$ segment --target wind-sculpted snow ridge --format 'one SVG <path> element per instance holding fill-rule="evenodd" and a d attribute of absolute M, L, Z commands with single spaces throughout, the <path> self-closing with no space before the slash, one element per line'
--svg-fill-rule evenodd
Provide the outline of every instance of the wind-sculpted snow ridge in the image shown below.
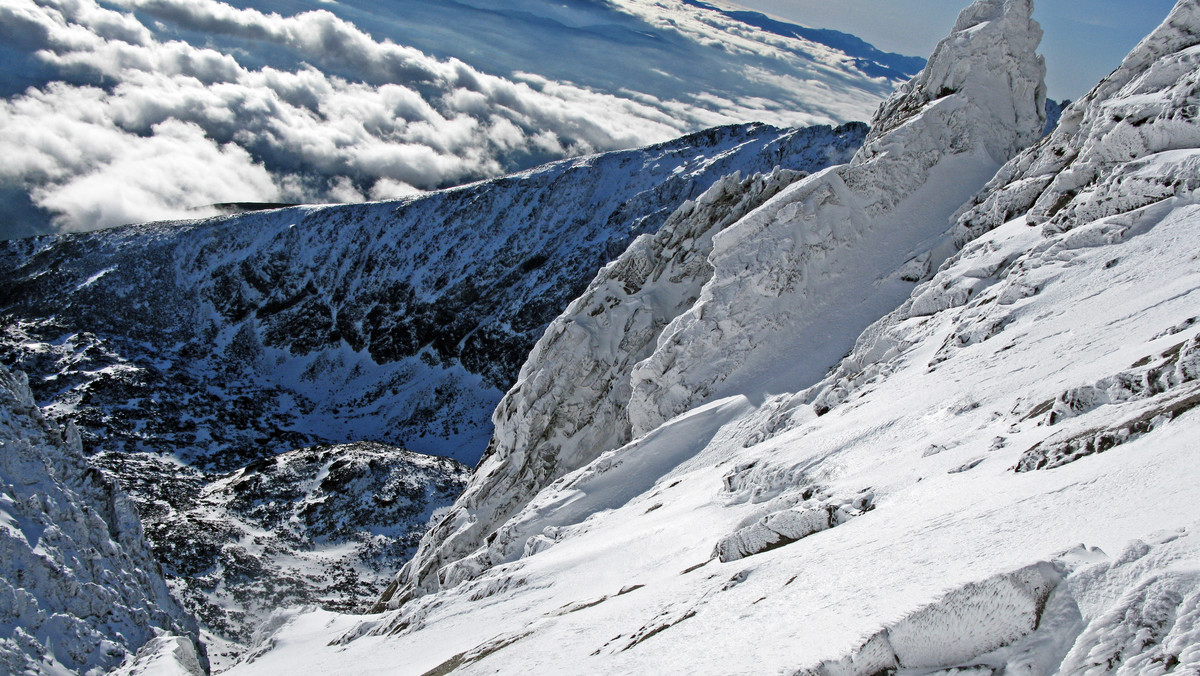
<path fill-rule="evenodd" d="M 642 235 L 622 256 L 602 270 L 585 291 L 549 327 L 523 367 L 517 384 L 508 392 L 493 415 L 497 432 L 476 473 L 487 481 L 475 481 L 429 537 L 419 558 L 399 574 L 396 588 L 420 587 L 425 591 L 458 582 L 462 576 L 522 553 L 523 542 L 492 538 L 487 552 L 477 555 L 469 568 L 459 567 L 457 575 L 439 574 L 439 569 L 476 549 L 483 539 L 544 486 L 632 439 L 626 406 L 630 393 L 630 373 L 635 363 L 648 356 L 664 326 L 691 305 L 713 272 L 708 260 L 714 235 L 806 174 L 778 168 L 769 175 L 756 174 L 743 180 L 738 172 L 722 178 L 694 202 L 685 202 L 654 235 Z M 390 593 L 381 599 L 381 604 L 399 605 Z"/>
<path fill-rule="evenodd" d="M 741 392 L 712 394 L 629 441 L 547 484 L 464 558 L 445 562 L 430 579 L 448 582 L 433 591 L 396 589 L 399 608 L 357 619 L 312 611 L 284 616 L 251 663 L 238 664 L 233 674 L 268 674 L 303 666 L 331 673 L 378 669 L 410 674 L 456 673 L 875 674 L 1190 674 L 1200 666 L 1200 486 L 1200 409 L 1185 407 L 1195 384 L 1200 292 L 1200 200 L 1183 170 L 1197 146 L 1184 131 L 1167 157 L 1120 159 L 1097 173 L 1097 186 L 1138 166 L 1143 182 L 1127 181 L 1128 210 L 1110 203 L 1108 213 L 1079 209 L 1050 229 L 1016 212 L 953 253 L 950 245 L 871 270 L 870 279 L 925 281 L 859 336 L 848 358 L 811 384 L 794 375 L 804 344 L 764 356 L 773 371 L 744 379 Z M 1146 74 L 1172 72 L 1177 81 L 1156 86 L 1185 91 L 1196 69 L 1158 70 L 1180 57 L 1164 51 L 1143 56 L 1124 102 L 1120 87 L 1074 111 L 1084 116 L 1135 102 Z M 1093 429 L 1122 442 L 1070 449 L 1022 469 L 1031 452 Z M 710 262 L 719 263 L 725 238 L 828 170 L 794 183 L 715 237 Z M 1163 31 L 1200 36 L 1194 1 L 1180 2 Z M 1098 124 L 1093 133 L 1063 137 L 1067 152 L 1107 142 L 1107 128 Z M 843 303 L 815 319 L 834 332 L 848 313 Z M 762 346 L 783 345 L 785 329 L 801 341 L 809 330 L 789 323 Z M 710 357 L 740 334 L 718 324 Z M 965 213 L 1015 185 L 993 185 L 959 213 Z M 940 105 L 937 98 L 895 131 L 910 129 Z M 1164 200 L 1144 202 L 1163 183 L 1176 187 Z M 727 307 L 708 304 L 702 318 L 728 316 Z M 775 246 L 786 253 L 793 231 L 783 230 Z M 595 343 L 607 349 L 620 338 L 607 332 Z M 1053 135 L 1032 153 L 1054 153 Z M 1156 38 L 1144 44 L 1194 51 Z M 997 16 L 979 5 L 963 16 Z M 944 243 L 956 221 L 938 223 Z M 769 251 L 765 237 L 749 253 Z M 993 3 L 1013 12 L 1022 3 Z"/>
<path fill-rule="evenodd" d="M 45 419 L 33 401 L 23 374 L 0 367 L 0 624 L 0 673 L 103 673 L 119 666 L 146 644 L 169 634 L 200 672 L 208 666 L 198 642 L 197 622 L 174 601 L 143 536 L 141 525 L 129 499 L 114 484 L 86 463 L 75 428 L 63 428 Z"/>
<path fill-rule="evenodd" d="M 900 278 L 888 278 L 906 262 L 934 250 L 956 208 L 975 193 L 1003 162 L 1040 136 L 1045 124 L 1044 62 L 1034 51 L 1042 37 L 1029 1 L 976 2 L 961 14 L 953 33 L 939 44 L 925 69 L 880 106 L 864 146 L 847 165 L 832 168 L 796 184 L 716 238 L 711 262 L 716 270 L 694 307 L 674 321 L 663 333 L 653 354 L 634 369 L 630 412 L 636 436 L 702 401 L 768 384 L 768 391 L 795 391 L 813 383 L 853 344 L 854 337 L 874 320 L 902 301 L 911 288 Z M 836 328 L 823 319 L 836 310 L 841 316 Z"/>
<path fill-rule="evenodd" d="M 851 162 L 764 191 L 758 184 L 716 186 L 706 200 L 680 209 L 657 239 L 636 246 L 606 271 L 545 335 L 522 371 L 522 378 L 497 410 L 491 451 L 453 512 L 432 530 L 383 600 L 394 606 L 410 596 L 453 585 L 521 552 L 521 544 L 497 539 L 493 532 L 546 484 L 709 398 L 739 393 L 770 370 L 788 386 L 814 383 L 851 345 L 862 328 L 901 302 L 912 284 L 889 277 L 895 269 L 937 244 L 957 206 L 973 195 L 1009 156 L 1041 135 L 1045 122 L 1044 63 L 1034 52 L 1042 34 L 1028 2 L 977 3 L 964 13 L 954 34 L 942 42 L 926 70 L 881 106 L 872 123 L 888 132 L 871 132 Z M 820 319 L 825 312 L 849 305 L 838 326 Z M 667 246 L 678 226 L 684 249 Z M 778 362 L 784 356 L 795 362 L 781 369 Z"/>

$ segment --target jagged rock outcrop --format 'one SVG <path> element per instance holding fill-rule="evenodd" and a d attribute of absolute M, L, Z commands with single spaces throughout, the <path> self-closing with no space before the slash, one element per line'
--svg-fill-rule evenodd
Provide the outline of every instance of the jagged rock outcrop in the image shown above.
<path fill-rule="evenodd" d="M 932 251 L 935 259 L 945 257 L 945 250 L 933 251 L 955 211 L 1010 157 L 1039 138 L 1045 124 L 1045 64 L 1035 51 L 1042 35 L 1028 0 L 992 0 L 973 4 L 962 12 L 952 34 L 938 45 L 925 70 L 880 106 L 865 144 L 849 164 L 835 167 L 797 184 L 717 238 L 712 259 L 716 271 L 695 306 L 665 330 L 654 353 L 635 368 L 630 410 L 636 436 L 702 401 L 740 391 L 769 372 L 773 391 L 795 391 L 815 382 L 851 346 L 857 333 L 908 295 L 909 287 L 884 279 L 893 270 Z M 835 328 L 822 318 L 835 311 L 841 315 Z M 806 345 L 801 352 L 781 352 L 794 345 Z"/>
<path fill-rule="evenodd" d="M 1195 102 L 1200 79 L 1197 75 L 1200 4 L 1182 0 L 1163 23 L 1132 51 L 1120 68 L 1066 110 L 1057 129 L 1004 166 L 987 186 L 957 213 L 952 237 L 962 250 L 946 262 L 934 277 L 917 288 L 904 304 L 864 332 L 851 353 L 837 367 L 825 385 L 809 396 L 821 412 L 847 399 L 859 386 L 892 369 L 895 361 L 925 336 L 925 330 L 909 321 L 951 310 L 958 313 L 957 325 L 934 359 L 942 362 L 958 350 L 1000 335 L 1024 299 L 1035 296 L 1062 273 L 1058 267 L 1082 250 L 1131 238 L 1160 221 L 1165 214 L 1192 201 L 1200 181 L 1200 116 Z M 1146 399 L 1157 395 L 1180 396 L 1177 386 L 1194 378 L 1186 359 L 1175 374 L 1180 354 L 1147 355 L 1144 365 L 1113 377 L 1102 389 L 1120 389 L 1105 404 Z M 1040 230 L 1041 240 L 1026 247 L 1005 249 L 993 243 L 971 242 L 1014 218 Z M 1163 335 L 1183 333 L 1190 325 L 1165 328 Z M 1041 460 L 1033 457 L 1021 467 L 1035 467 Z M 1163 359 L 1172 373 L 1160 372 Z M 1038 415 L 1051 412 L 1052 400 Z M 1063 394 L 1064 403 L 1077 395 Z"/>
<path fill-rule="evenodd" d="M 742 187 L 753 208 L 718 210 L 722 203 L 737 204 L 738 196 L 727 189 L 679 210 L 660 234 L 664 244 L 637 246 L 600 274 L 590 290 L 552 326 L 522 371 L 522 379 L 497 410 L 492 450 L 451 515 L 435 526 L 384 602 L 395 604 L 412 593 L 425 593 L 478 574 L 488 566 L 520 555 L 521 543 L 494 536 L 497 528 L 543 487 L 586 462 L 708 399 L 744 392 L 748 382 L 773 371 L 774 385 L 794 388 L 816 382 L 866 325 L 900 303 L 913 287 L 889 274 L 937 245 L 955 210 L 976 192 L 1005 160 L 1041 136 L 1045 123 L 1044 63 L 1035 51 L 1042 35 L 1028 0 L 979 2 L 963 12 L 953 34 L 941 43 L 926 69 L 880 107 L 867 141 L 849 162 L 765 193 L 753 183 Z M 699 223 L 682 229 L 705 260 L 675 259 L 689 250 L 667 249 L 676 224 L 698 216 Z M 813 343 L 809 353 L 783 355 L 784 344 Z M 843 305 L 848 309 L 835 327 L 820 318 Z M 662 274 L 656 266 L 685 266 L 677 272 Z M 646 257 L 649 252 L 668 258 L 664 263 Z M 641 315 L 629 309 L 648 305 Z"/>
<path fill-rule="evenodd" d="M 158 564 L 144 538 L 139 518 L 127 496 L 109 479 L 86 463 L 77 433 L 71 425 L 64 428 L 44 418 L 34 402 L 23 374 L 0 367 L 0 556 L 5 572 L 0 578 L 0 673 L 100 673 L 114 668 L 160 635 L 170 635 L 189 650 L 198 669 L 208 666 L 199 644 L 197 622 L 173 599 Z"/>
<path fill-rule="evenodd" d="M 1200 42 L 1194 28 L 1200 20 L 1200 6 L 1193 2 L 1179 2 L 1167 18 L 1124 59 L 1121 66 L 1086 95 L 1066 108 L 1054 132 L 1006 165 L 959 216 L 954 238 L 960 246 L 1015 216 L 1026 214 L 1030 223 L 1061 230 L 1072 222 L 1085 222 L 1133 210 L 1167 198 L 1183 190 L 1196 190 L 1198 171 L 1190 152 L 1172 156 L 1172 151 L 1190 149 L 1198 145 L 1197 57 L 1192 48 Z"/>

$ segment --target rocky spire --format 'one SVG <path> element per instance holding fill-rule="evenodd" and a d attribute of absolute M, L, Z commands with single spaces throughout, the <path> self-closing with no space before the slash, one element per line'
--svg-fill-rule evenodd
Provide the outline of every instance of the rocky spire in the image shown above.
<path fill-rule="evenodd" d="M 706 400 L 745 392 L 748 383 L 762 383 L 769 373 L 772 391 L 798 391 L 816 382 L 852 345 L 857 334 L 878 317 L 900 304 L 910 289 L 884 283 L 889 274 L 911 260 L 921 259 L 928 265 L 949 254 L 941 239 L 958 207 L 974 195 L 1007 159 L 1040 137 L 1045 121 L 1044 61 L 1035 51 L 1042 35 L 1028 0 L 980 0 L 963 11 L 952 34 L 939 44 L 926 69 L 883 103 L 874 119 L 874 129 L 852 161 L 796 184 L 716 238 L 712 260 L 716 271 L 694 307 L 665 330 L 654 353 L 634 369 L 630 414 L 636 436 Z M 825 321 L 831 311 L 842 315 L 838 323 Z"/>

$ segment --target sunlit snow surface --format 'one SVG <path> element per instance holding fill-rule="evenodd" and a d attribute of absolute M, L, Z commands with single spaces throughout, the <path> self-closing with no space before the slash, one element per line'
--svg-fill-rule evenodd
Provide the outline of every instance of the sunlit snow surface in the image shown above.
<path fill-rule="evenodd" d="M 1090 635 L 1104 632 L 1103 617 L 1137 601 L 1120 598 L 1154 577 L 1195 604 L 1200 555 L 1200 504 L 1195 500 L 1200 421 L 1195 410 L 1134 441 L 1054 470 L 1016 474 L 1012 470 L 1025 451 L 1054 431 L 1039 419 L 1020 420 L 1031 408 L 1068 387 L 1096 380 L 1196 336 L 1199 326 L 1177 335 L 1154 336 L 1196 315 L 1200 271 L 1192 245 L 1200 210 L 1195 204 L 1178 208 L 1147 232 L 1110 246 L 1075 251 L 1061 276 L 1024 305 L 1002 334 L 964 350 L 931 371 L 928 365 L 954 327 L 954 315 L 925 320 L 929 337 L 905 353 L 890 376 L 865 386 L 860 397 L 764 442 L 744 448 L 768 413 L 735 396 L 683 417 L 572 476 L 574 486 L 545 492 L 538 503 L 569 503 L 571 515 L 592 515 L 558 521 L 560 542 L 529 558 L 494 569 L 475 581 L 374 620 L 387 628 L 413 623 L 399 635 L 368 636 L 342 646 L 320 647 L 331 638 L 359 623 L 352 618 L 304 616 L 277 638 L 277 648 L 237 673 L 279 673 L 300 662 L 332 673 L 343 667 L 362 673 L 422 673 L 456 654 L 504 637 L 529 636 L 477 663 L 478 673 L 531 669 L 604 672 L 777 673 L 843 657 L 872 633 L 957 587 L 1060 555 L 1081 542 L 1108 554 L 1067 580 Z M 868 489 L 876 494 L 876 509 L 839 527 L 746 559 L 682 572 L 709 559 L 716 541 L 759 513 L 774 494 L 810 482 L 849 496 Z M 1043 238 L 1018 218 L 978 242 L 1018 253 Z M 672 445 L 669 466 L 647 477 L 636 458 L 667 450 Z M 1121 407 L 1108 406 L 1089 413 L 1087 425 L 1109 426 L 1125 417 Z M 759 490 L 750 498 L 723 489 L 729 476 L 741 476 Z M 676 626 L 629 649 L 640 632 L 677 622 Z M 640 484 L 636 497 L 601 489 L 635 480 Z M 1162 636 L 1196 631 L 1194 622 L 1162 626 Z M 621 589 L 637 583 L 645 587 L 617 597 Z M 599 605 L 566 612 L 609 596 Z"/>
<path fill-rule="evenodd" d="M 1200 667 L 1200 508 L 1196 483 L 1200 455 L 1200 265 L 1195 234 L 1200 222 L 1196 160 L 1200 143 L 1194 100 L 1200 3 L 1185 0 L 1115 74 L 1065 114 L 1059 130 L 1010 162 L 988 188 L 957 215 L 952 233 L 964 247 L 937 270 L 922 269 L 921 257 L 894 270 L 898 279 L 921 280 L 907 301 L 864 331 L 851 352 L 822 379 L 801 390 L 770 389 L 773 373 L 796 373 L 807 346 L 775 350 L 776 370 L 732 369 L 728 387 L 543 488 L 503 527 L 526 538 L 519 556 L 367 619 L 297 611 L 277 616 L 280 627 L 236 673 L 279 673 L 299 668 L 330 673 L 551 673 L 872 674 L 890 668 L 918 674 L 957 667 L 978 673 L 1189 673 Z M 741 558 L 719 556 L 718 544 L 776 515 L 831 509 L 830 527 L 756 547 L 750 537 Z M 785 331 L 765 333 L 775 347 L 788 347 Z M 832 329 L 841 323 L 834 307 L 822 316 Z M 718 324 L 722 331 L 754 331 L 756 326 Z M 1001 6 L 999 1 L 976 3 L 981 15 Z"/>

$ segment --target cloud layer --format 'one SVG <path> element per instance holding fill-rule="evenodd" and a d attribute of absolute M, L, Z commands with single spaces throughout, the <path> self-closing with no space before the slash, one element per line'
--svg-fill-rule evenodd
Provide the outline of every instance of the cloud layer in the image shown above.
<path fill-rule="evenodd" d="M 751 96 L 737 101 L 699 91 L 690 101 L 663 100 L 643 91 L 604 92 L 531 74 L 491 75 L 455 58 L 435 58 L 419 50 L 374 37 L 327 10 L 314 10 L 290 16 L 234 7 L 214 0 L 120 0 L 102 5 L 94 0 L 0 0 L 0 42 L 56 75 L 0 102 L 0 191 L 25 194 L 46 224 L 14 223 L 32 216 L 0 213 L 0 237 L 32 229 L 87 230 L 124 223 L 204 215 L 203 206 L 221 202 L 318 202 L 392 198 L 510 171 L 557 158 L 660 141 L 704 126 L 756 118 L 779 123 L 830 121 L 869 106 L 889 84 L 865 79 L 843 111 L 802 112 L 790 117 Z M 772 79 L 773 85 L 835 100 L 830 88 L 854 80 L 833 56 L 814 62 L 824 75 L 811 80 L 748 69 L 738 77 Z M 719 50 L 746 50 L 758 43 L 727 29 Z M 787 46 L 775 39 L 766 47 L 782 54 Z"/>

